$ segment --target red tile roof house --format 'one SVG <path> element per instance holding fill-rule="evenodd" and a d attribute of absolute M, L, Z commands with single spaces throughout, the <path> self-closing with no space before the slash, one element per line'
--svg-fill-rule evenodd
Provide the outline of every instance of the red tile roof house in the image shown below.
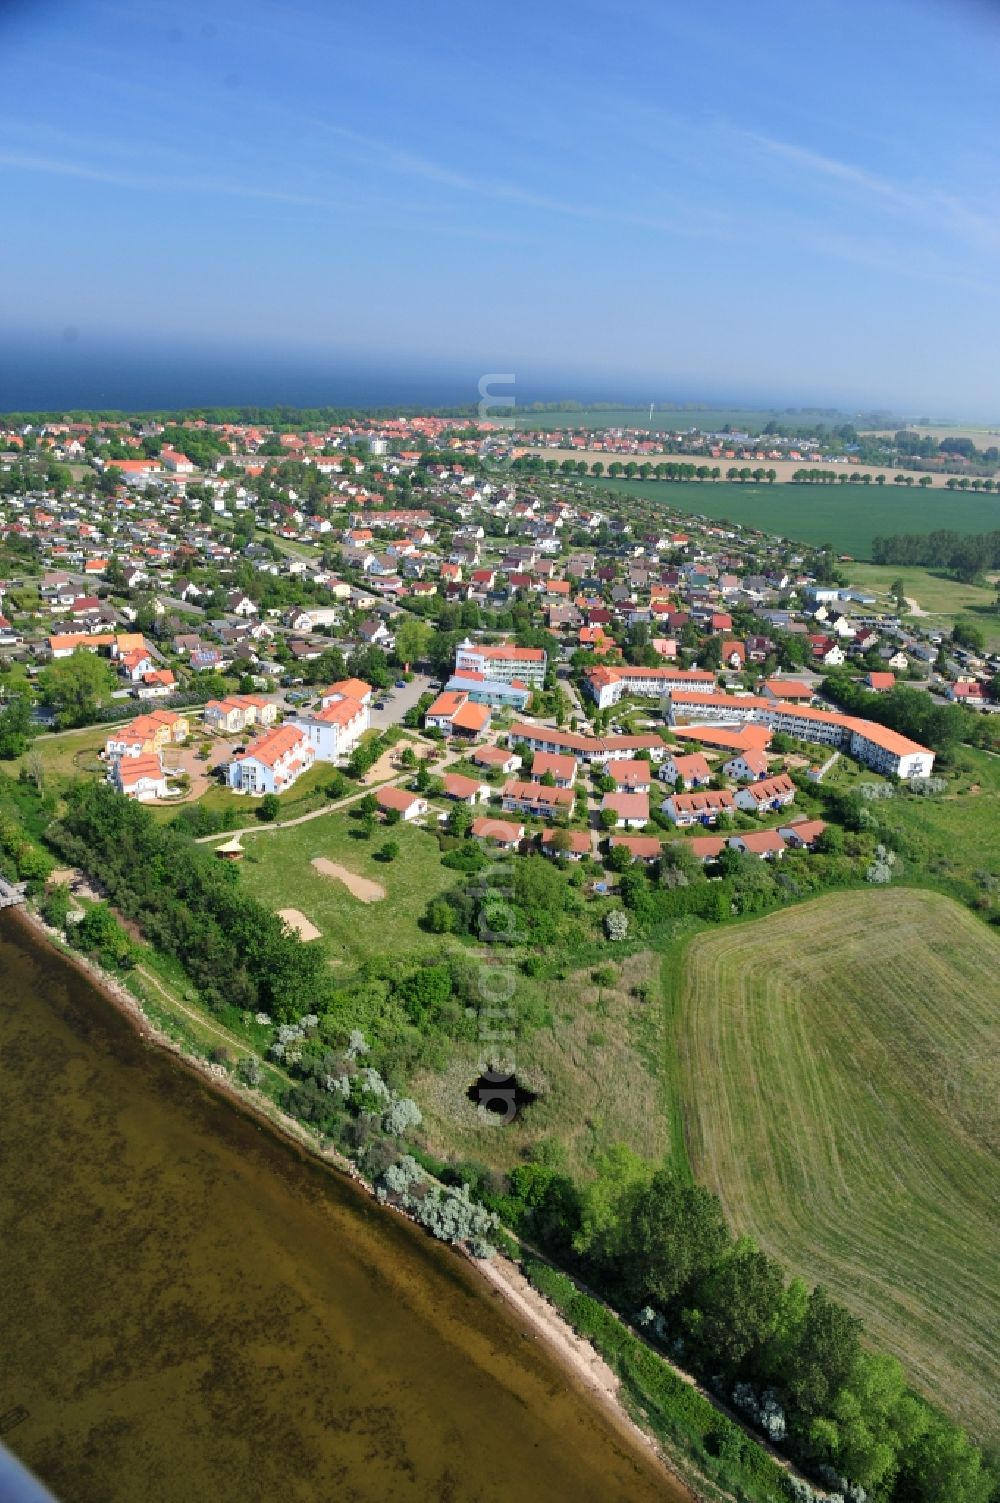
<path fill-rule="evenodd" d="M 228 785 L 238 792 L 260 795 L 271 793 L 280 793 L 293 785 L 297 778 L 314 763 L 315 753 L 307 738 L 299 728 L 289 724 L 270 730 L 249 745 L 246 752 L 233 758 L 228 765 Z"/>
<path fill-rule="evenodd" d="M 723 771 L 726 776 L 736 781 L 756 781 L 768 776 L 768 757 L 763 750 L 749 749 L 729 759 L 723 766 Z"/>
<path fill-rule="evenodd" d="M 797 849 L 812 849 L 816 841 L 826 828 L 826 822 L 819 819 L 801 819 L 789 825 L 779 827 L 778 832 L 790 847 Z"/>
<path fill-rule="evenodd" d="M 732 813 L 735 808 L 734 794 L 727 790 L 705 790 L 697 793 L 675 794 L 663 801 L 661 811 L 680 828 L 700 823 L 707 825 L 714 824 L 719 813 Z"/>
<path fill-rule="evenodd" d="M 985 704 L 987 700 L 985 686 L 977 681 L 960 681 L 948 685 L 945 696 L 950 700 L 964 703 Z"/>
<path fill-rule="evenodd" d="M 648 793 L 608 793 L 603 796 L 600 811 L 611 810 L 616 816 L 615 828 L 642 829 L 649 821 L 649 802 Z"/>
<path fill-rule="evenodd" d="M 641 860 L 648 864 L 659 858 L 662 849 L 660 841 L 657 837 L 647 836 L 626 836 L 615 835 L 610 838 L 609 845 L 612 850 L 620 847 L 629 851 L 634 860 Z"/>
<path fill-rule="evenodd" d="M 896 678 L 895 673 L 891 671 L 871 671 L 866 676 L 866 687 L 875 692 L 886 692 L 895 688 Z"/>
<path fill-rule="evenodd" d="M 484 733 L 488 728 L 492 716 L 489 705 L 474 703 L 468 694 L 458 691 L 443 691 L 430 706 L 425 715 L 425 726 L 429 729 L 437 729 L 447 736 L 462 735 L 474 738 Z"/>
<path fill-rule="evenodd" d="M 428 809 L 428 802 L 422 795 L 391 786 L 380 789 L 376 796 L 378 806 L 385 814 L 392 810 L 398 811 L 404 821 L 411 821 L 426 813 Z"/>
<path fill-rule="evenodd" d="M 551 774 L 557 788 L 572 788 L 575 783 L 578 765 L 575 756 L 541 752 L 537 752 L 534 757 L 531 772 L 531 781 L 539 781 Z"/>
<path fill-rule="evenodd" d="M 794 801 L 796 790 L 791 778 L 786 774 L 779 775 L 758 781 L 738 790 L 735 796 L 735 802 L 738 808 L 747 812 L 761 814 L 768 811 L 784 807 Z"/>
<path fill-rule="evenodd" d="M 781 859 L 786 848 L 785 842 L 778 831 L 761 831 L 737 835 L 729 838 L 728 843 L 730 848 L 744 853 L 754 855 L 761 859 Z"/>
<path fill-rule="evenodd" d="M 516 772 L 522 766 L 522 758 L 516 753 L 507 748 L 502 748 L 498 746 L 485 746 L 474 750 L 471 754 L 471 760 L 475 765 L 497 770 L 506 775 Z"/>
<path fill-rule="evenodd" d="M 483 816 L 476 819 L 471 826 L 471 835 L 476 839 L 505 850 L 516 849 L 525 836 L 524 826 L 496 818 Z"/>
<path fill-rule="evenodd" d="M 491 791 L 489 785 L 467 776 L 455 773 L 450 773 L 443 776 L 443 793 L 445 797 L 473 806 L 479 803 L 488 802 Z"/>
<path fill-rule="evenodd" d="M 540 843 L 543 854 L 571 861 L 580 861 L 591 854 L 590 832 L 547 829 L 542 831 Z M 565 845 L 564 849 L 559 849 L 554 838 L 559 835 L 559 845 Z M 564 838 L 569 838 L 566 846 Z"/>
<path fill-rule="evenodd" d="M 697 859 L 703 863 L 716 860 L 721 854 L 726 845 L 726 839 L 720 836 L 716 837 L 702 836 L 675 843 L 679 847 L 689 851 Z"/>
<path fill-rule="evenodd" d="M 685 791 L 705 786 L 711 781 L 711 770 L 705 756 L 699 752 L 680 755 L 671 755 L 666 758 L 661 766 L 660 775 L 664 781 L 676 784 L 678 777 L 682 780 Z"/>
<path fill-rule="evenodd" d="M 167 796 L 166 781 L 159 755 L 155 753 L 145 753 L 137 756 L 122 757 L 114 766 L 113 777 L 115 785 L 125 796 L 140 801 Z"/>
<path fill-rule="evenodd" d="M 615 782 L 617 792 L 628 792 L 648 794 L 652 783 L 653 774 L 650 763 L 642 759 L 610 760 L 607 765 L 607 773 Z"/>
<path fill-rule="evenodd" d="M 555 787 L 548 787 L 539 783 L 511 780 L 504 784 L 501 795 L 504 812 L 518 812 L 550 817 L 561 810 L 568 812 L 573 809 L 574 799 L 573 790 Z"/>

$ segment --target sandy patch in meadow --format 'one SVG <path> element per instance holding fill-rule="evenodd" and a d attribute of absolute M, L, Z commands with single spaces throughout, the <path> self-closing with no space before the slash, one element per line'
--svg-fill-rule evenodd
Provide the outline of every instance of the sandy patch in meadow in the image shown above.
<path fill-rule="evenodd" d="M 299 910 L 295 908 L 286 908 L 278 911 L 278 915 L 291 930 L 301 939 L 305 941 L 313 940 L 321 937 L 321 931 Z"/>
<path fill-rule="evenodd" d="M 378 883 L 360 876 L 341 865 L 322 857 L 312 859 L 311 864 L 315 870 L 324 875 L 341 881 L 356 898 L 365 903 L 369 903 L 385 899 L 385 889 Z"/>

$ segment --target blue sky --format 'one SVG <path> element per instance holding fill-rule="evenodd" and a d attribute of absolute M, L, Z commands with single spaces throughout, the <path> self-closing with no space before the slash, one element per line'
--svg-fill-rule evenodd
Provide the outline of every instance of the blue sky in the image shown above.
<path fill-rule="evenodd" d="M 995 419 L 1000 417 L 1000 6 L 969 0 L 811 0 L 805 4 L 720 0 L 708 8 L 651 0 L 606 4 L 367 4 L 257 0 L 128 4 L 16 0 L 0 6 L 4 90 L 0 99 L 0 329 L 10 348 L 121 340 L 123 344 L 279 352 L 283 358 L 517 373 L 522 383 L 547 374 L 562 391 L 834 402 Z"/>

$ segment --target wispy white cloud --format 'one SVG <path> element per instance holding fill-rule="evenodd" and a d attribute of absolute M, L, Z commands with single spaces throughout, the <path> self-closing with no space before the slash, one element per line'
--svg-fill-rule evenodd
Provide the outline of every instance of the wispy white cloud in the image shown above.
<path fill-rule="evenodd" d="M 147 192 L 170 191 L 198 192 L 335 210 L 344 208 L 343 200 L 252 184 L 237 183 L 212 177 L 126 172 L 87 163 L 0 148 L 0 166 L 15 170 L 60 176 Z"/>
<path fill-rule="evenodd" d="M 983 214 L 972 207 L 957 194 L 933 184 L 900 183 L 853 163 L 754 131 L 739 130 L 735 133 L 744 141 L 774 158 L 788 162 L 811 174 L 835 181 L 893 212 L 901 213 L 933 227 L 962 237 L 980 249 L 988 250 L 1000 247 L 1000 220 Z"/>

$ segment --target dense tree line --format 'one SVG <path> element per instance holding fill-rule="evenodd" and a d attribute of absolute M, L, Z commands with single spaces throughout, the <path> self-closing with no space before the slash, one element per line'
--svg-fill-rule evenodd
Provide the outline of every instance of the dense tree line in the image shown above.
<path fill-rule="evenodd" d="M 655 1170 L 620 1147 L 607 1156 L 600 1178 L 583 1189 L 557 1167 L 535 1162 L 516 1167 L 499 1191 L 481 1174 L 477 1192 L 501 1217 L 562 1260 L 569 1262 L 611 1302 L 644 1328 L 656 1345 L 683 1363 L 826 1486 L 846 1497 L 918 1503 L 986 1503 L 995 1482 L 963 1432 L 908 1390 L 900 1363 L 862 1347 L 863 1325 L 820 1286 L 811 1290 L 798 1278 L 787 1283 L 783 1269 L 748 1238 L 730 1235 L 717 1196 L 668 1168 Z"/>
<path fill-rule="evenodd" d="M 948 753 L 961 741 L 990 747 L 996 735 L 986 717 L 974 713 L 957 704 L 936 704 L 926 692 L 898 685 L 887 694 L 872 693 L 861 688 L 858 682 L 842 671 L 826 676 L 821 686 L 823 694 L 850 714 L 879 723 L 939 753 Z"/>
<path fill-rule="evenodd" d="M 872 542 L 872 560 L 879 564 L 915 565 L 952 571 L 960 580 L 969 581 L 987 570 L 1000 568 L 1000 529 L 981 534 L 964 535 L 950 529 L 939 529 L 926 534 L 900 534 L 875 537 Z"/>
<path fill-rule="evenodd" d="M 59 852 L 98 882 L 116 908 L 138 924 L 153 947 L 178 958 L 210 1007 L 232 1005 L 253 1011 L 261 1009 L 284 1021 L 318 1008 L 332 988 L 323 955 L 289 934 L 279 917 L 242 890 L 237 871 L 193 844 L 181 830 L 157 824 L 150 812 L 100 783 L 79 783 L 70 790 L 65 813 L 48 837 Z"/>

